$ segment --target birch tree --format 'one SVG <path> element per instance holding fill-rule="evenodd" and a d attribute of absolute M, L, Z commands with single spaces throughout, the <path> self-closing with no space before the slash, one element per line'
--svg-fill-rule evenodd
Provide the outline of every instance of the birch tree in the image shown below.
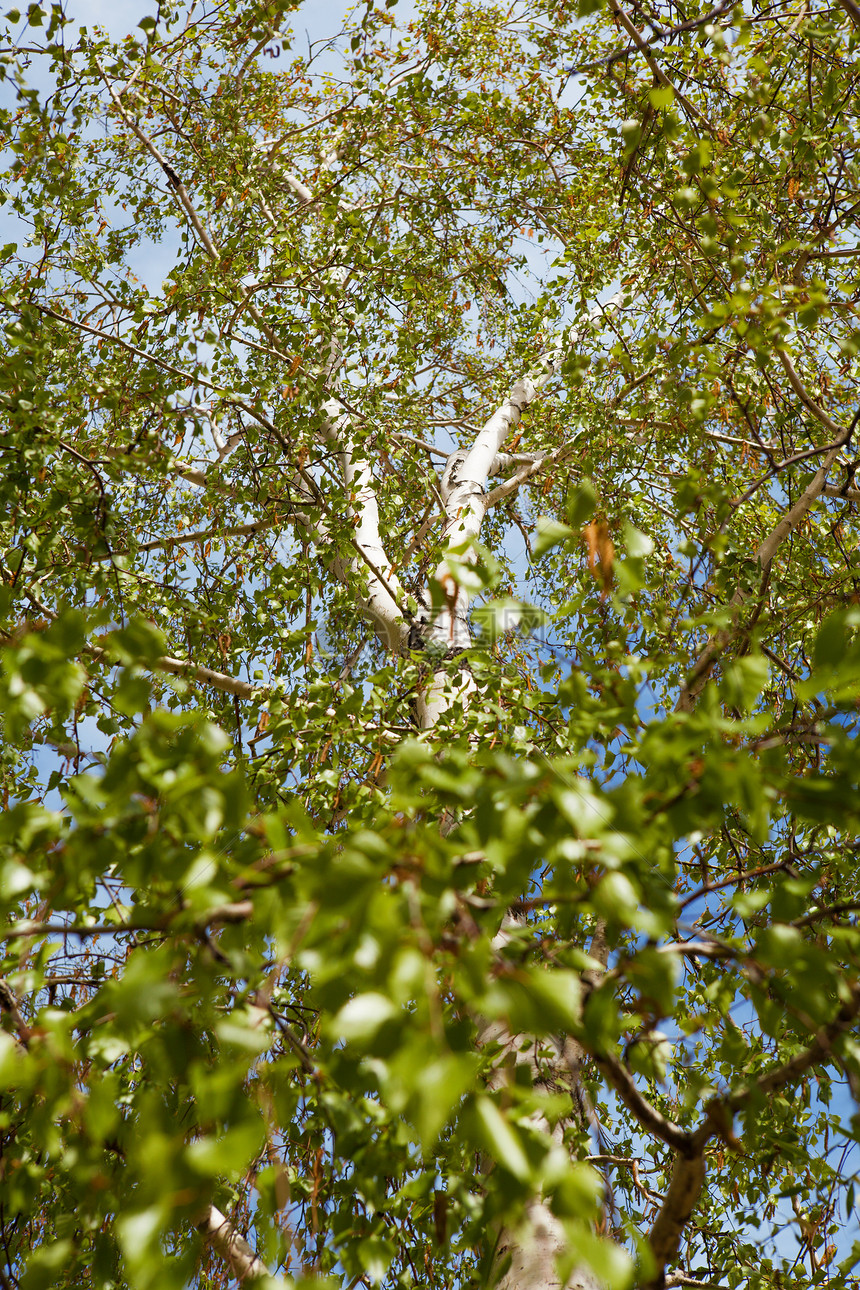
<path fill-rule="evenodd" d="M 855 1199 L 860 1088 L 857 697 L 860 669 L 855 433 L 859 417 L 857 4 L 487 3 L 357 6 L 330 39 L 312 40 L 301 8 L 279 0 L 162 3 L 118 44 L 57 5 L 7 13 L 3 46 L 2 453 L 2 970 L 0 974 L 0 1285 L 4 1287 L 502 1287 L 506 1290 L 858 1286 Z"/>

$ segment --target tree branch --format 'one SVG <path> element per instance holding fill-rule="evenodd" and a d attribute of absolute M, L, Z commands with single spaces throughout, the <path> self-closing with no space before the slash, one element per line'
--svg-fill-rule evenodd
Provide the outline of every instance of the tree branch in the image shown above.
<path fill-rule="evenodd" d="M 856 415 L 848 430 L 834 422 L 826 412 L 812 397 L 801 380 L 787 352 L 778 348 L 776 352 L 793 388 L 804 405 L 820 423 L 826 427 L 830 432 L 846 444 L 850 438 L 857 421 Z"/>
<path fill-rule="evenodd" d="M 669 1186 L 648 1238 L 657 1266 L 655 1275 L 642 1290 L 662 1290 L 666 1283 L 664 1273 L 666 1265 L 676 1256 L 685 1227 L 698 1201 L 705 1179 L 705 1148 L 711 1137 L 720 1136 L 731 1142 L 731 1116 L 755 1097 L 765 1096 L 795 1081 L 830 1052 L 834 1040 L 853 1028 L 860 1011 L 860 984 L 850 987 L 850 998 L 842 1006 L 832 1022 L 819 1028 L 812 1043 L 788 1061 L 763 1074 L 746 1086 L 724 1096 L 712 1099 L 706 1106 L 704 1119 L 694 1133 L 686 1135 L 687 1154 L 678 1151 Z"/>
<path fill-rule="evenodd" d="M 443 595 L 443 603 L 424 629 L 425 639 L 447 655 L 467 649 L 472 640 L 467 620 L 469 595 L 451 571 L 454 559 L 475 563 L 473 544 L 479 534 L 489 500 L 485 495 L 485 485 L 505 441 L 526 410 L 557 372 L 565 355 L 594 320 L 616 310 L 624 295 L 623 288 L 604 305 L 597 305 L 584 324 L 570 328 L 561 336 L 561 343 L 544 353 L 533 371 L 516 381 L 507 397 L 478 432 L 470 448 L 458 450 L 449 457 L 440 486 L 446 519 L 442 537 L 447 549 L 433 576 Z M 447 667 L 438 668 L 428 688 L 418 697 L 418 718 L 423 729 L 431 729 L 451 703 Z M 461 671 L 456 695 L 465 704 L 476 685 L 466 668 Z M 504 492 L 507 496 L 523 481 L 517 480 Z M 425 611 L 429 611 L 433 596 L 425 595 Z M 535 463 L 528 463 L 523 469 L 529 473 Z M 498 488 L 490 495 L 501 501 Z"/>
<path fill-rule="evenodd" d="M 755 554 L 755 558 L 762 570 L 764 579 L 780 545 L 802 520 L 824 489 L 829 468 L 849 441 L 860 415 L 859 411 L 848 429 L 837 427 L 839 438 L 828 450 L 818 471 L 801 496 L 780 520 L 771 532 L 760 544 Z M 733 615 L 733 624 L 715 634 L 701 652 L 688 675 L 676 705 L 676 711 L 689 712 L 704 687 L 717 659 L 729 643 L 743 631 L 743 625 L 740 619 L 740 610 L 759 592 L 739 590 L 735 592 L 730 605 Z"/>
<path fill-rule="evenodd" d="M 238 1232 L 228 1218 L 216 1206 L 210 1206 L 205 1217 L 197 1225 L 207 1242 L 228 1264 L 233 1274 L 241 1285 L 249 1279 L 271 1275 L 268 1268 L 259 1258 L 245 1238 Z"/>
<path fill-rule="evenodd" d="M 693 1153 L 692 1135 L 673 1121 L 669 1120 L 640 1093 L 631 1074 L 617 1057 L 589 1048 L 594 1061 L 642 1127 L 685 1157 L 689 1157 Z"/>
<path fill-rule="evenodd" d="M 616 0 L 609 0 L 611 10 L 622 26 L 628 33 L 637 49 L 641 52 L 657 81 L 665 87 L 671 89 L 678 100 L 691 118 L 699 122 L 710 134 L 714 133 L 713 128 L 704 116 L 684 95 L 667 76 L 651 53 L 648 44 L 631 21 L 623 11 Z"/>
<path fill-rule="evenodd" d="M 855 26 L 860 27 L 860 8 L 854 0 L 837 0 L 837 2 L 850 19 Z"/>
<path fill-rule="evenodd" d="M 0 931 L 0 940 L 13 939 L 38 935 L 73 935 L 82 937 L 123 934 L 131 934 L 142 931 L 163 932 L 187 911 L 178 907 L 155 921 L 145 922 L 126 922 L 91 924 L 65 924 L 46 921 L 24 920 Z M 250 899 L 223 904 L 201 912 L 193 917 L 192 924 L 195 929 L 201 931 L 210 926 L 237 924 L 247 921 L 253 914 L 253 906 Z"/>
<path fill-rule="evenodd" d="M 199 239 L 211 259 L 220 261 L 220 255 L 208 232 L 202 223 L 179 175 L 163 155 L 153 141 L 126 112 L 119 97 L 107 77 L 106 73 L 97 59 L 95 61 L 110 96 L 122 120 L 143 145 L 145 149 L 161 168 L 192 224 Z"/>
<path fill-rule="evenodd" d="M 351 423 L 339 400 L 333 398 L 327 406 L 328 419 L 325 429 L 326 436 L 340 449 L 341 469 L 355 523 L 352 545 L 360 561 L 370 572 L 368 594 L 363 600 L 381 644 L 395 654 L 401 653 L 408 637 L 409 623 L 413 616 L 406 603 L 406 594 L 385 551 L 379 529 L 379 511 L 374 480 L 368 461 L 358 457 L 350 429 Z M 357 569 L 355 559 L 351 568 Z"/>
<path fill-rule="evenodd" d="M 644 1285 L 643 1290 L 662 1290 L 665 1284 L 664 1271 L 666 1266 L 676 1256 L 685 1227 L 699 1200 L 705 1178 L 705 1164 L 703 1150 L 690 1157 L 677 1156 L 675 1161 L 669 1186 L 660 1209 L 649 1234 L 649 1242 L 657 1267 L 656 1275 Z"/>
<path fill-rule="evenodd" d="M 251 699 L 270 695 L 274 692 L 270 686 L 258 684 L 253 685 L 239 679 L 187 660 L 178 659 L 170 656 L 160 656 L 150 664 L 153 670 L 183 677 L 190 680 L 197 680 L 218 690 L 245 699 Z M 116 660 L 112 658 L 108 650 L 98 646 L 87 646 L 83 652 L 94 660 L 112 665 L 116 665 Z"/>
<path fill-rule="evenodd" d="M 222 260 L 217 246 L 197 212 L 180 176 L 159 150 L 157 146 L 133 118 L 127 114 L 119 97 L 110 83 L 97 58 L 96 64 L 112 100 L 124 123 L 138 139 L 149 154 L 161 167 L 209 258 L 217 263 Z M 240 287 L 242 307 L 247 305 L 250 316 L 269 340 L 278 355 L 288 358 L 281 349 L 276 336 L 254 305 L 249 302 L 253 287 Z"/>
<path fill-rule="evenodd" d="M 722 1107 L 733 1113 L 745 1106 L 754 1096 L 768 1094 L 796 1080 L 830 1052 L 834 1040 L 851 1029 L 860 1012 L 860 985 L 855 984 L 849 987 L 850 997 L 840 1008 L 833 1021 L 819 1028 L 812 1043 L 788 1061 L 763 1074 L 750 1084 L 721 1099 L 715 1099 L 706 1110 Z M 708 1120 L 695 1132 L 697 1140 L 705 1140 L 718 1131 L 714 1126 L 705 1134 Z"/>
<path fill-rule="evenodd" d="M 176 545 L 183 545 L 190 542 L 201 542 L 211 538 L 235 536 L 252 536 L 259 532 L 268 530 L 284 522 L 284 517 L 278 516 L 247 524 L 233 525 L 217 525 L 205 530 L 190 531 L 171 536 L 142 543 L 136 549 L 137 553 L 145 553 L 159 549 L 166 549 Z M 308 525 L 312 522 L 310 517 L 300 512 L 291 512 L 285 519 Z M 103 561 L 127 553 L 127 548 L 114 548 L 111 553 L 95 556 L 95 560 Z"/>
<path fill-rule="evenodd" d="M 651 36 L 645 43 L 651 49 L 658 43 L 674 39 L 678 35 L 694 30 L 714 21 L 735 7 L 736 0 L 724 0 L 721 4 L 702 16 L 677 25 Z M 640 47 L 634 43 L 619 48 L 599 59 L 567 69 L 570 75 L 579 74 L 609 66 L 632 53 Z"/>
<path fill-rule="evenodd" d="M 517 491 L 519 487 L 542 472 L 548 466 L 560 462 L 569 450 L 568 446 L 540 456 L 533 461 L 522 465 L 516 473 L 494 488 L 484 499 L 485 511 L 490 509 Z"/>

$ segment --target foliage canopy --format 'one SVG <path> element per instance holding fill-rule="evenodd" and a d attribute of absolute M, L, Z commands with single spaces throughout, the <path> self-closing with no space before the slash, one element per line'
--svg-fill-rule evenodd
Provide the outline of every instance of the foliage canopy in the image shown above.
<path fill-rule="evenodd" d="M 256 1274 L 303 1285 L 474 1286 L 858 1286 L 854 1207 L 860 1098 L 857 700 L 860 668 L 855 430 L 858 414 L 858 24 L 856 0 L 740 4 L 421 0 L 412 10 L 359 5 L 336 41 L 301 44 L 302 10 L 280 0 L 160 5 L 124 42 L 76 26 L 58 5 L 7 14 L 3 51 L 3 246 L 0 517 L 4 814 L 0 818 L 0 1285 L 138 1290 L 220 1286 Z"/>

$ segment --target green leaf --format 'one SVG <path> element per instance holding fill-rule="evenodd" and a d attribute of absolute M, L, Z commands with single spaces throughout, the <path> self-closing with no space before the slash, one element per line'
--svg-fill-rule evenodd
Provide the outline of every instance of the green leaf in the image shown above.
<path fill-rule="evenodd" d="M 381 1028 L 396 1018 L 399 1010 L 391 1000 L 379 992 L 370 992 L 358 995 L 346 1004 L 332 1020 L 332 1033 L 348 1043 L 364 1044 L 373 1040 Z"/>
<path fill-rule="evenodd" d="M 395 1246 L 385 1238 L 377 1237 L 368 1237 L 360 1242 L 357 1250 L 359 1262 L 367 1276 L 373 1283 L 377 1284 L 383 1281 L 396 1254 Z"/>
<path fill-rule="evenodd" d="M 648 1006 L 650 1014 L 665 1017 L 674 1014 L 675 993 L 678 982 L 679 968 L 677 957 L 669 954 L 662 954 L 654 948 L 646 947 L 638 952 L 627 968 L 627 977 L 639 992 L 643 1000 Z"/>
<path fill-rule="evenodd" d="M 32 892 L 38 888 L 40 882 L 29 868 L 13 860 L 8 860 L 0 866 L 0 888 L 4 901 L 14 902 L 16 898 L 25 892 Z"/>
<path fill-rule="evenodd" d="M 113 632 L 107 638 L 105 644 L 107 649 L 121 661 L 127 665 L 136 662 L 151 663 L 167 652 L 164 634 L 154 623 L 142 617 L 136 617 L 123 628 Z"/>
<path fill-rule="evenodd" d="M 627 876 L 619 872 L 611 872 L 602 877 L 591 894 L 591 903 L 599 914 L 614 924 L 631 926 L 636 923 L 639 907 L 639 899 L 635 888 Z"/>
<path fill-rule="evenodd" d="M 531 1167 L 516 1132 L 490 1097 L 480 1094 L 473 1102 L 473 1117 L 476 1131 L 481 1145 L 492 1157 L 498 1166 L 514 1176 L 519 1182 L 527 1182 L 531 1174 Z"/>
<path fill-rule="evenodd" d="M 540 609 L 512 597 L 499 597 L 483 605 L 477 606 L 473 612 L 473 618 L 483 634 L 493 643 L 512 632 L 525 634 L 538 628 L 547 620 L 547 615 Z"/>
<path fill-rule="evenodd" d="M 49 1290 L 58 1284 L 62 1271 L 72 1260 L 74 1247 L 71 1239 L 56 1240 L 29 1253 L 26 1262 L 26 1269 L 20 1280 L 21 1290 Z"/>
<path fill-rule="evenodd" d="M 759 654 L 751 654 L 742 658 L 732 660 L 723 665 L 720 690 L 725 703 L 729 706 L 744 711 L 749 711 L 755 704 L 758 697 L 767 684 L 770 673 L 770 666 L 766 658 Z"/>
<path fill-rule="evenodd" d="M 597 494 L 592 483 L 589 479 L 583 479 L 578 486 L 569 491 L 567 501 L 567 515 L 568 523 L 574 531 L 579 530 L 592 515 L 597 503 Z"/>
<path fill-rule="evenodd" d="M 621 594 L 631 594 L 641 589 L 646 584 L 645 561 L 654 551 L 654 542 L 649 536 L 625 520 L 623 527 L 623 534 L 625 547 L 627 554 L 626 559 L 616 564 L 615 570 Z"/>
<path fill-rule="evenodd" d="M 214 1135 L 204 1135 L 190 1144 L 185 1154 L 185 1158 L 190 1168 L 202 1176 L 215 1178 L 221 1176 L 234 1182 L 243 1176 L 263 1144 L 265 1126 L 260 1122 L 251 1121 Z"/>
<path fill-rule="evenodd" d="M 545 517 L 540 517 L 537 524 L 537 535 L 533 545 L 533 557 L 538 559 L 555 546 L 564 541 L 576 535 L 574 529 L 569 526 Z"/>
<path fill-rule="evenodd" d="M 664 110 L 670 107 L 674 101 L 675 95 L 672 86 L 662 86 L 651 89 L 648 93 L 648 98 L 653 107 L 658 110 Z"/>
<path fill-rule="evenodd" d="M 828 615 L 824 620 L 815 637 L 813 663 L 816 668 L 832 667 L 840 662 L 845 652 L 847 644 L 844 611 Z"/>
<path fill-rule="evenodd" d="M 625 521 L 623 528 L 624 544 L 629 557 L 635 559 L 643 559 L 654 552 L 654 540 L 634 526 Z"/>
<path fill-rule="evenodd" d="M 437 1060 L 415 1071 L 412 1116 L 425 1151 L 430 1151 L 435 1145 L 441 1131 L 458 1110 L 460 1101 L 472 1084 L 475 1073 L 476 1059 L 470 1055 L 441 1055 Z"/>
<path fill-rule="evenodd" d="M 151 682 L 147 677 L 124 670 L 114 694 L 113 704 L 123 714 L 130 716 L 136 713 L 145 711 L 150 704 L 152 687 Z"/>

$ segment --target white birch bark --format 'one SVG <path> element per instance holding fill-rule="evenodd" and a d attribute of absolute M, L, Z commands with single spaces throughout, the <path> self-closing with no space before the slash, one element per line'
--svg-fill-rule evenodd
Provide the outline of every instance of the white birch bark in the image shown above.
<path fill-rule="evenodd" d="M 519 422 L 524 412 L 555 372 L 558 354 L 554 352 L 544 360 L 543 369 L 534 375 L 523 377 L 515 383 L 508 396 L 483 427 L 470 449 L 457 451 L 449 459 L 441 482 L 441 493 L 446 515 L 443 537 L 446 543 L 446 553 L 435 570 L 434 581 L 442 599 L 441 607 L 429 617 L 423 634 L 430 650 L 447 658 L 466 650 L 472 642 L 468 623 L 469 593 L 458 581 L 452 568 L 454 557 L 465 563 L 475 563 L 475 546 L 487 508 L 486 485 L 503 445 Z M 470 673 L 464 667 L 453 681 L 446 666 L 435 668 L 432 678 L 418 698 L 418 719 L 422 729 L 431 729 L 454 703 L 467 705 L 476 688 Z M 433 600 L 432 587 L 424 606 L 428 613 Z"/>
<path fill-rule="evenodd" d="M 475 546 L 487 508 L 486 480 L 498 469 L 500 451 L 524 413 L 558 368 L 559 350 L 546 356 L 538 373 L 518 379 L 507 397 L 478 434 L 470 449 L 457 451 L 448 460 L 440 487 L 446 518 L 443 534 L 447 549 L 433 577 L 443 602 L 431 615 L 432 587 L 423 606 L 429 618 L 421 630 L 431 658 L 442 656 L 417 700 L 418 725 L 427 732 L 457 703 L 467 710 L 478 689 L 468 667 L 462 667 L 453 674 L 449 661 L 472 644 L 468 621 L 469 591 L 456 579 L 453 562 L 475 563 Z M 598 1284 L 588 1271 L 578 1270 L 562 1283 L 558 1273 L 558 1259 L 568 1251 L 567 1233 L 542 1197 L 534 1196 L 526 1207 L 522 1222 L 516 1229 L 503 1228 L 498 1232 L 497 1265 L 501 1273 L 497 1290 L 598 1290 Z M 479 1029 L 479 1045 L 501 1044 L 500 1056 L 488 1082 L 491 1088 L 500 1086 L 506 1077 L 507 1057 L 527 1064 L 534 1087 L 546 1086 L 567 1068 L 563 1041 L 539 1043 L 526 1035 L 512 1034 L 500 1023 L 484 1023 Z M 552 1127 L 543 1116 L 536 1115 L 533 1123 L 562 1149 L 563 1126 Z M 529 462 L 520 473 L 523 481 L 534 471 L 536 463 Z M 496 940 L 501 949 L 509 936 L 503 928 Z"/>
<path fill-rule="evenodd" d="M 199 1225 L 205 1239 L 227 1264 L 238 1283 L 242 1285 L 260 1277 L 270 1277 L 269 1270 L 246 1240 L 233 1226 L 228 1218 L 216 1206 L 210 1206 L 205 1217 Z"/>
<path fill-rule="evenodd" d="M 476 561 L 475 545 L 488 507 L 507 496 L 557 455 L 551 452 L 526 461 L 514 477 L 487 495 L 486 483 L 509 455 L 501 453 L 503 446 L 520 421 L 523 414 L 558 371 L 565 353 L 571 349 L 594 319 L 616 312 L 625 295 L 619 290 L 606 305 L 595 308 L 584 325 L 571 328 L 556 346 L 541 357 L 534 371 L 519 378 L 501 404 L 479 432 L 470 448 L 457 451 L 448 460 L 440 489 L 447 519 L 443 530 L 446 552 L 435 571 L 433 579 L 442 596 L 442 606 L 429 617 L 423 633 L 428 644 L 447 658 L 468 648 L 472 641 L 468 624 L 469 592 L 457 580 L 451 565 L 454 558 L 470 564 Z M 423 729 L 431 729 L 454 702 L 467 703 L 475 688 L 469 672 L 463 670 L 452 685 L 447 668 L 438 668 L 418 701 L 419 723 Z M 425 612 L 432 606 L 432 594 L 426 595 Z"/>
<path fill-rule="evenodd" d="M 327 438 L 339 447 L 341 470 L 355 525 L 354 538 L 356 554 L 339 573 L 349 585 L 366 586 L 366 590 L 358 599 L 382 644 L 394 655 L 400 654 L 405 646 L 409 630 L 405 612 L 407 597 L 383 545 L 380 534 L 378 501 L 370 463 L 356 444 L 348 416 L 342 415 L 339 403 L 333 398 L 326 407 L 329 419 L 326 429 Z"/>

